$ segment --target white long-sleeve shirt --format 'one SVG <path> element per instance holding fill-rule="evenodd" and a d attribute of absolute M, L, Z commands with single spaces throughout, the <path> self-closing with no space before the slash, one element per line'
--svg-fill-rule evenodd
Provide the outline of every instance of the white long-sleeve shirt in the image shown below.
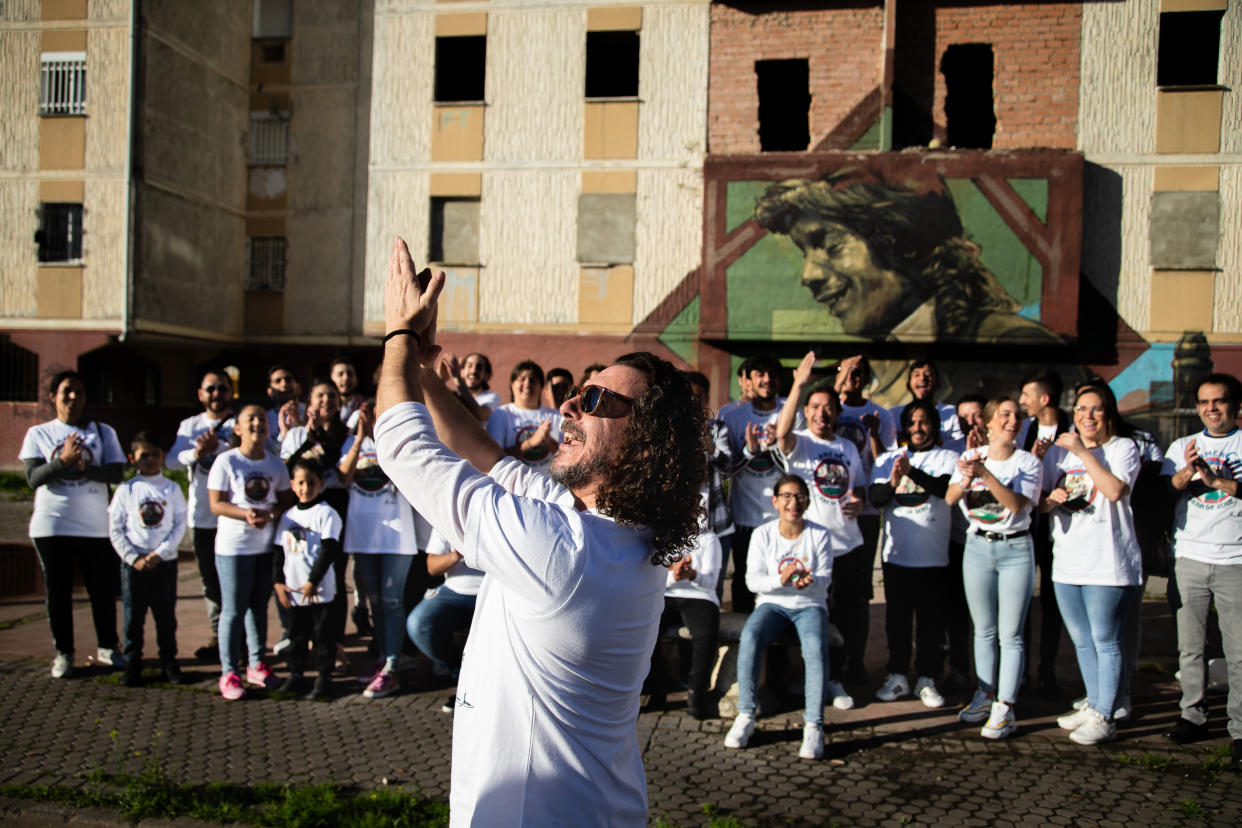
<path fill-rule="evenodd" d="M 138 475 L 118 486 L 109 507 L 109 536 L 114 549 L 124 562 L 132 566 L 140 558 L 156 551 L 164 561 L 176 561 L 179 545 L 187 528 L 187 504 L 179 486 L 171 480 L 160 475 Z"/>
<path fill-rule="evenodd" d="M 779 532 L 779 520 L 773 520 L 756 528 L 751 537 L 747 560 L 746 585 L 756 596 L 756 604 L 771 603 L 792 610 L 818 606 L 826 609 L 827 590 L 831 580 L 833 560 L 832 538 L 825 528 L 809 521 L 804 521 L 802 533 L 795 539 L 784 538 Z M 794 562 L 800 572 L 813 575 L 813 583 L 802 589 L 782 584 L 779 570 L 787 562 Z"/>
<path fill-rule="evenodd" d="M 514 458 L 504 458 L 485 476 L 440 443 L 424 405 L 404 402 L 385 411 L 375 423 L 375 439 L 381 466 L 414 507 L 475 568 L 485 572 L 460 674 L 454 727 L 450 814 L 452 825 L 646 825 L 647 812 L 645 777 L 635 729 L 641 684 L 647 672 L 663 606 L 665 569 L 651 564 L 652 549 L 646 533 L 593 511 L 575 511 L 569 491 Z"/>

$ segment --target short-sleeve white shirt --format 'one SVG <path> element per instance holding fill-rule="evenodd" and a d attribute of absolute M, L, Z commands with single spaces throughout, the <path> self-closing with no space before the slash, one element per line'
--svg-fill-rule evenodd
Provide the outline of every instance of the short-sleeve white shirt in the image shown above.
<path fill-rule="evenodd" d="M 1209 564 L 1225 564 L 1242 565 L 1242 500 L 1204 486 L 1196 472 L 1186 490 L 1182 492 L 1175 507 L 1173 542 L 1174 555 Z M 1204 431 L 1177 439 L 1165 454 L 1163 474 L 1172 475 L 1185 467 L 1185 453 L 1187 444 L 1194 439 L 1200 456 L 1218 476 L 1242 482 L 1242 430 L 1236 428 L 1227 435 L 1215 438 Z"/>
<path fill-rule="evenodd" d="M 29 528 L 31 538 L 59 536 L 84 537 L 109 537 L 109 492 L 107 483 L 88 479 L 84 471 L 67 468 L 50 482 L 37 488 Z M 89 466 L 100 466 L 126 462 L 126 457 L 114 430 L 108 425 L 92 421 L 83 426 L 72 425 L 56 419 L 28 428 L 19 452 L 19 460 L 39 459 L 49 463 L 60 452 L 69 434 L 78 434 L 85 464 Z"/>
<path fill-rule="evenodd" d="M 907 567 L 940 567 L 949 565 L 948 547 L 952 522 L 952 509 L 943 498 L 932 495 L 907 475 L 903 477 L 895 490 L 893 498 L 882 510 L 884 531 L 882 558 L 884 562 Z M 932 448 L 925 451 L 909 451 L 903 449 L 887 452 L 876 460 L 872 483 L 890 483 L 895 459 L 904 455 L 908 457 L 911 466 L 933 477 L 951 476 L 955 469 L 958 456 L 955 452 L 942 448 Z"/>
<path fill-rule="evenodd" d="M 1015 449 L 1012 455 L 1004 461 L 993 460 L 988 455 L 988 447 L 984 446 L 964 453 L 963 458 L 983 457 L 985 467 L 1007 488 L 1027 498 L 1027 505 L 1016 515 L 1003 507 L 980 478 L 975 478 L 959 502 L 961 511 L 969 521 L 969 530 L 975 529 L 1003 534 L 1009 534 L 1029 529 L 1031 525 L 1031 513 L 1041 493 L 1042 469 L 1040 461 L 1033 455 L 1020 449 Z M 957 484 L 961 479 L 960 472 L 955 468 L 950 484 Z"/>
<path fill-rule="evenodd" d="M 261 460 L 252 460 L 235 448 L 218 456 L 209 473 L 208 490 L 225 492 L 227 501 L 239 508 L 273 510 L 277 502 L 277 492 L 290 490 L 290 479 L 284 463 L 275 454 L 267 453 Z M 225 556 L 261 554 L 270 551 L 276 522 L 270 522 L 261 529 L 252 528 L 246 521 L 228 517 L 219 517 L 214 554 Z"/>

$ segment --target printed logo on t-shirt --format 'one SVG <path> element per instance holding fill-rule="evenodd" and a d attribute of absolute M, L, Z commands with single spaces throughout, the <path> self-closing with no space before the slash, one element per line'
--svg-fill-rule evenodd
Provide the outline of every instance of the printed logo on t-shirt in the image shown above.
<path fill-rule="evenodd" d="M 794 568 L 792 575 L 785 581 L 786 585 L 790 581 L 798 579 L 808 574 L 805 562 L 800 557 L 789 555 L 780 559 L 777 565 L 777 572 L 780 573 L 787 565 L 792 564 Z"/>
<path fill-rule="evenodd" d="M 522 453 L 523 459 L 532 462 L 539 462 L 548 456 L 549 452 L 547 448 L 542 444 Z M 529 438 L 538 429 L 537 425 L 526 424 L 518 427 L 516 434 L 515 443 L 519 445 Z"/>
<path fill-rule="evenodd" d="M 297 524 L 290 524 L 283 532 L 281 538 L 281 545 L 287 556 L 305 556 L 308 552 L 307 531 L 305 527 Z"/>
<path fill-rule="evenodd" d="M 85 480 L 85 467 L 89 466 L 94 464 L 93 452 L 89 445 L 83 440 L 79 439 L 78 444 L 81 453 L 82 463 L 82 469 L 76 465 L 66 466 L 60 474 L 57 482 L 64 483 L 77 483 Z M 51 457 L 59 456 L 64 447 L 65 441 L 63 440 L 54 447 Z"/>
<path fill-rule="evenodd" d="M 815 467 L 812 480 L 815 490 L 821 495 L 829 500 L 836 501 L 842 499 L 849 487 L 849 469 L 845 462 L 834 456 L 822 457 Z"/>
<path fill-rule="evenodd" d="M 139 515 L 144 525 L 148 527 L 156 526 L 160 524 L 164 517 L 165 511 L 163 503 L 157 500 L 146 500 L 141 503 L 138 508 Z"/>
<path fill-rule="evenodd" d="M 922 511 L 919 507 L 924 507 L 930 499 L 928 492 L 915 482 L 910 476 L 905 475 L 894 491 L 894 499 L 898 507 Z"/>
<path fill-rule="evenodd" d="M 1234 452 L 1219 453 L 1212 451 L 1201 451 L 1200 456 L 1216 476 L 1226 480 L 1242 480 L 1242 459 Z M 1212 510 L 1231 505 L 1232 498 L 1223 492 L 1196 481 L 1203 490 L 1194 495 L 1190 502 L 1205 510 Z"/>
<path fill-rule="evenodd" d="M 373 495 L 384 491 L 389 486 L 389 478 L 382 469 L 373 453 L 369 453 L 359 459 L 354 478 L 354 486 L 364 495 Z"/>
<path fill-rule="evenodd" d="M 870 447 L 869 434 L 865 426 L 859 421 L 842 417 L 835 423 L 835 433 L 839 436 L 846 438 L 855 445 L 861 458 L 866 456 Z"/>
<path fill-rule="evenodd" d="M 1067 469 L 1058 480 L 1057 487 L 1062 488 L 1067 492 L 1067 501 L 1061 506 L 1071 512 L 1079 512 L 1089 508 L 1095 499 L 1096 491 L 1093 480 L 1084 468 Z"/>
<path fill-rule="evenodd" d="M 258 472 L 253 472 L 246 476 L 244 484 L 244 492 L 246 497 L 250 502 L 257 503 L 261 503 L 266 500 L 271 487 L 271 483 L 267 476 Z"/>
<path fill-rule="evenodd" d="M 749 472 L 761 476 L 765 476 L 770 473 L 777 466 L 773 455 L 769 452 L 763 452 L 750 458 L 744 468 Z"/>
<path fill-rule="evenodd" d="M 984 482 L 976 478 L 972 481 L 971 486 L 965 497 L 967 509 L 971 517 L 980 523 L 987 525 L 1001 522 L 1008 518 L 1009 512 L 1004 506 L 1000 504 Z"/>

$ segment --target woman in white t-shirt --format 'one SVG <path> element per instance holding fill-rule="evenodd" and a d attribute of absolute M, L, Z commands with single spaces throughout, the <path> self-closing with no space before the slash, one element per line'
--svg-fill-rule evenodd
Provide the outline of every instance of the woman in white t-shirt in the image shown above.
<path fill-rule="evenodd" d="M 542 393 L 545 381 L 544 374 L 540 366 L 530 359 L 518 363 L 511 372 L 510 387 L 512 402 L 495 408 L 485 423 L 488 433 L 506 453 L 546 473 L 560 441 L 562 417 L 556 409 L 541 405 Z"/>
<path fill-rule="evenodd" d="M 86 397 L 83 379 L 76 371 L 62 371 L 53 377 L 47 391 L 56 411 L 56 418 L 28 429 L 19 452 L 29 485 L 36 491 L 29 531 L 44 575 L 46 608 L 56 654 L 51 669 L 52 677 L 66 677 L 71 673 L 74 650 L 72 603 L 73 575 L 75 566 L 81 571 L 90 600 L 100 662 L 120 669 L 124 663 L 118 648 L 115 601 L 119 588 L 119 568 L 109 540 L 109 484 L 120 484 L 126 458 L 113 428 L 84 417 Z"/>
<path fill-rule="evenodd" d="M 1041 464 L 1033 455 L 1014 446 L 1021 422 L 1018 403 L 1004 396 L 988 401 L 984 413 L 988 444 L 965 452 L 959 460 L 945 497 L 949 506 L 959 502 L 968 522 L 962 575 L 974 631 L 975 659 L 978 687 L 970 703 L 958 715 L 963 722 L 985 722 L 980 735 L 992 739 L 1006 738 L 1017 729 L 1013 710 L 1024 666 L 1023 626 L 1032 593 L 1035 568 L 1030 514 L 1040 495 Z"/>
<path fill-rule="evenodd" d="M 1091 385 L 1078 388 L 1073 410 L 1075 432 L 1060 435 L 1044 459 L 1045 495 L 1039 509 L 1052 517 L 1053 579 L 1058 605 L 1074 646 L 1087 695 L 1087 707 L 1060 717 L 1058 723 L 1077 744 L 1095 744 L 1116 738 L 1114 718 L 1124 667 L 1122 632 L 1128 608 L 1141 588 L 1142 564 L 1129 497 L 1141 466 L 1140 450 L 1134 440 L 1116 436 L 1118 416 L 1112 396 Z"/>
<path fill-rule="evenodd" d="M 265 410 L 259 405 L 248 405 L 237 416 L 232 441 L 239 445 L 218 456 L 210 469 L 207 486 L 211 511 L 219 517 L 215 545 L 216 565 L 221 587 L 221 612 L 219 624 L 219 642 L 222 673 L 218 688 L 226 700 L 237 700 L 246 694 L 237 670 L 242 635 L 239 622 L 243 620 L 248 654 L 246 683 L 261 687 L 272 687 L 279 683 L 263 660 L 266 644 L 268 602 L 273 592 L 273 531 L 280 517 L 295 501 L 286 467 L 279 457 L 264 450 L 269 431 Z"/>

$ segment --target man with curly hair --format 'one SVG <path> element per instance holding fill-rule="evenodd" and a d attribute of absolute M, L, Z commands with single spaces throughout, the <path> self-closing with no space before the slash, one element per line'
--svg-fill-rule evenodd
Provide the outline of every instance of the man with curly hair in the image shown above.
<path fill-rule="evenodd" d="M 386 336 L 374 434 L 381 466 L 409 501 L 473 567 L 484 572 L 457 688 L 449 817 L 453 825 L 647 824 L 645 775 L 635 729 L 641 686 L 658 633 L 667 566 L 697 537 L 700 516 L 699 491 L 705 473 L 702 413 L 684 376 L 666 361 L 642 352 L 623 356 L 579 388 L 571 389 L 561 407 L 563 436 L 547 477 L 506 456 L 444 386 L 436 370 L 435 320 L 444 274 L 416 273 L 403 240 L 395 241 L 385 291 Z"/>

